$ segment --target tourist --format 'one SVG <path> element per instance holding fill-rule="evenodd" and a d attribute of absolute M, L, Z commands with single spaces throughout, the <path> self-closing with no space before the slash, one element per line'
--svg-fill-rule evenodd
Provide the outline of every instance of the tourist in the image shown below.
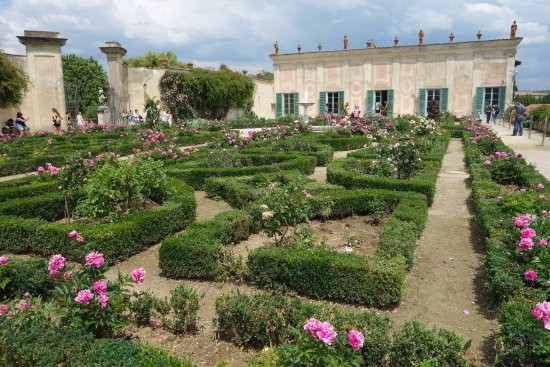
<path fill-rule="evenodd" d="M 525 117 L 526 109 L 524 105 L 520 102 L 519 103 L 515 105 L 514 110 L 514 121 L 513 136 L 518 136 L 516 135 L 522 136 L 523 132 L 523 126 Z"/>
<path fill-rule="evenodd" d="M 125 109 L 123 109 L 122 116 L 122 120 L 125 125 L 128 125 L 129 121 L 129 115 L 127 110 Z"/>
<path fill-rule="evenodd" d="M 490 105 L 488 105 L 485 109 L 486 119 L 486 123 L 489 124 L 490 122 L 493 110 L 492 106 Z"/>
<path fill-rule="evenodd" d="M 56 108 L 52 108 L 52 120 L 54 128 L 54 134 L 57 135 L 61 135 L 61 124 L 62 118 L 60 114 Z"/>
<path fill-rule="evenodd" d="M 80 129 L 84 129 L 86 124 L 84 119 L 80 111 L 79 111 L 77 115 L 77 125 Z"/>
<path fill-rule="evenodd" d="M 17 115 L 15 123 L 17 129 L 20 133 L 20 135 L 25 136 L 30 136 L 29 128 L 26 124 L 30 117 L 24 118 L 22 113 L 17 111 Z"/>
<path fill-rule="evenodd" d="M 358 106 L 356 105 L 351 115 L 351 118 L 353 118 L 355 122 L 356 121 L 359 119 L 360 115 L 360 111 Z"/>
<path fill-rule="evenodd" d="M 328 102 L 325 106 L 324 113 L 326 125 L 331 125 L 332 118 L 330 113 L 329 110 L 329 105 Z"/>
<path fill-rule="evenodd" d="M 6 124 L 5 128 L 2 129 L 2 133 L 4 134 L 15 135 L 17 131 L 14 121 L 12 118 L 10 118 L 6 121 L 5 126 Z"/>
<path fill-rule="evenodd" d="M 169 109 L 167 113 L 168 123 L 170 127 L 172 127 L 173 121 L 173 116 L 170 110 Z"/>
<path fill-rule="evenodd" d="M 134 124 L 139 124 L 143 123 L 143 117 L 142 117 L 137 109 L 135 109 L 134 116 Z"/>
<path fill-rule="evenodd" d="M 160 118 L 163 124 L 168 124 L 168 114 L 166 110 L 163 110 L 161 114 L 161 117 Z"/>
<path fill-rule="evenodd" d="M 494 106 L 493 104 L 492 115 L 494 125 L 498 124 L 497 123 L 497 118 L 500 112 L 499 106 L 495 104 Z"/>
<path fill-rule="evenodd" d="M 65 122 L 68 130 L 71 129 L 72 129 L 71 115 L 70 112 L 67 111 L 65 117 Z"/>

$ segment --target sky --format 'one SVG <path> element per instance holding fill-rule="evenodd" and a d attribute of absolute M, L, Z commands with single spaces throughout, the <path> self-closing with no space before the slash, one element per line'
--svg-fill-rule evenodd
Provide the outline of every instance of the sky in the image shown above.
<path fill-rule="evenodd" d="M 520 90 L 550 90 L 550 0 L 329 0 L 139 0 L 0 0 L 0 48 L 9 53 L 24 54 L 24 48 L 15 37 L 23 34 L 23 29 L 57 31 L 68 40 L 61 52 L 95 57 L 105 65 L 105 56 L 98 49 L 106 41 L 118 41 L 128 50 L 127 57 L 139 56 L 150 50 L 155 51 L 174 50 L 182 62 L 192 62 L 201 67 L 218 67 L 222 62 L 233 69 L 254 72 L 274 69 L 268 54 L 273 53 L 273 43 L 278 40 L 281 53 L 296 52 L 296 44 L 301 43 L 304 51 L 314 51 L 319 41 L 325 50 L 342 49 L 344 35 L 348 35 L 350 48 L 363 48 L 367 39 L 373 39 L 378 46 L 390 46 L 397 34 L 401 44 L 416 44 L 418 31 L 422 29 L 425 34 L 424 43 L 447 42 L 450 31 L 456 35 L 455 41 L 473 41 L 478 30 L 483 33 L 483 39 L 508 38 L 513 19 L 518 21 L 518 36 L 523 37 L 516 57 L 523 62 L 517 69 L 517 82 Z"/>

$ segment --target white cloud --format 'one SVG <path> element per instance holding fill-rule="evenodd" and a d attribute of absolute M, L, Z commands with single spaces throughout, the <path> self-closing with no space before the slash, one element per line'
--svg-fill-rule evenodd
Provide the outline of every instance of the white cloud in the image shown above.
<path fill-rule="evenodd" d="M 430 30 L 452 29 L 453 25 L 453 19 L 444 13 L 433 10 L 429 10 L 412 7 L 407 10 L 405 14 L 405 21 L 401 25 L 401 29 L 408 32 L 422 29 L 423 31 Z"/>

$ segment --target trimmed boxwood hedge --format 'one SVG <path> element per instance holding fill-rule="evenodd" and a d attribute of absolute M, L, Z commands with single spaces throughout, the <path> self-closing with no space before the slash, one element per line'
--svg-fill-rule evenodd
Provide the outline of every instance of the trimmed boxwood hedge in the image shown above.
<path fill-rule="evenodd" d="M 320 134 L 316 141 L 322 144 L 330 145 L 335 151 L 344 151 L 363 148 L 365 145 L 370 143 L 371 139 L 370 137 L 362 135 L 358 135 L 349 137 L 336 137 L 328 138 Z"/>
<path fill-rule="evenodd" d="M 30 252 L 46 256 L 60 252 L 70 259 L 80 260 L 85 251 L 94 250 L 102 252 L 108 260 L 113 261 L 125 259 L 134 254 L 161 240 L 172 233 L 181 230 L 194 221 L 195 217 L 196 205 L 192 188 L 177 180 L 171 178 L 168 182 L 171 194 L 161 206 L 139 212 L 133 213 L 114 222 L 101 224 L 73 223 L 49 223 L 36 218 L 26 218 L 19 216 L 2 216 L 0 223 L 0 234 L 4 234 L 0 240 L 0 248 L 20 253 L 25 252 Z M 67 238 L 67 233 L 74 228 L 83 235 L 86 240 L 86 245 L 75 247 L 71 240 Z M 22 198 L 20 207 L 24 209 L 26 200 L 30 204 L 43 196 Z"/>
<path fill-rule="evenodd" d="M 355 159 L 349 158 L 331 162 L 327 168 L 327 182 L 343 186 L 349 189 L 356 188 L 377 188 L 389 190 L 419 192 L 427 196 L 429 205 L 432 204 L 435 193 L 435 187 L 437 176 L 440 170 L 441 163 L 437 161 L 429 161 L 425 162 L 425 167 L 410 179 L 399 179 L 387 177 L 372 176 L 350 171 L 345 167 Z"/>
<path fill-rule="evenodd" d="M 0 279 L 7 278 L 9 282 L 2 288 L 0 288 L 0 301 L 7 299 L 12 299 L 16 297 L 21 297 L 25 292 L 29 292 L 32 296 L 39 296 L 46 298 L 50 290 L 54 288 L 54 283 L 49 276 L 46 260 L 37 258 L 20 259 L 9 256 L 8 264 L 0 266 Z"/>

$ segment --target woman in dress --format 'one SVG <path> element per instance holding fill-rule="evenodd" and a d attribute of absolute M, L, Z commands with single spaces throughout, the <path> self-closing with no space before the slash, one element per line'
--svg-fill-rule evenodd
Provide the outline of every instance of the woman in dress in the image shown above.
<path fill-rule="evenodd" d="M 77 115 L 77 125 L 80 129 L 84 129 L 86 124 L 81 112 L 79 111 Z"/>
<path fill-rule="evenodd" d="M 52 120 L 54 128 L 54 135 L 61 135 L 61 126 L 62 118 L 60 114 L 56 108 L 52 108 Z"/>
<path fill-rule="evenodd" d="M 29 119 L 29 118 L 30 117 L 24 118 L 22 113 L 17 111 L 17 115 L 15 123 L 17 129 L 20 133 L 21 136 L 30 136 L 30 130 L 26 123 Z"/>

